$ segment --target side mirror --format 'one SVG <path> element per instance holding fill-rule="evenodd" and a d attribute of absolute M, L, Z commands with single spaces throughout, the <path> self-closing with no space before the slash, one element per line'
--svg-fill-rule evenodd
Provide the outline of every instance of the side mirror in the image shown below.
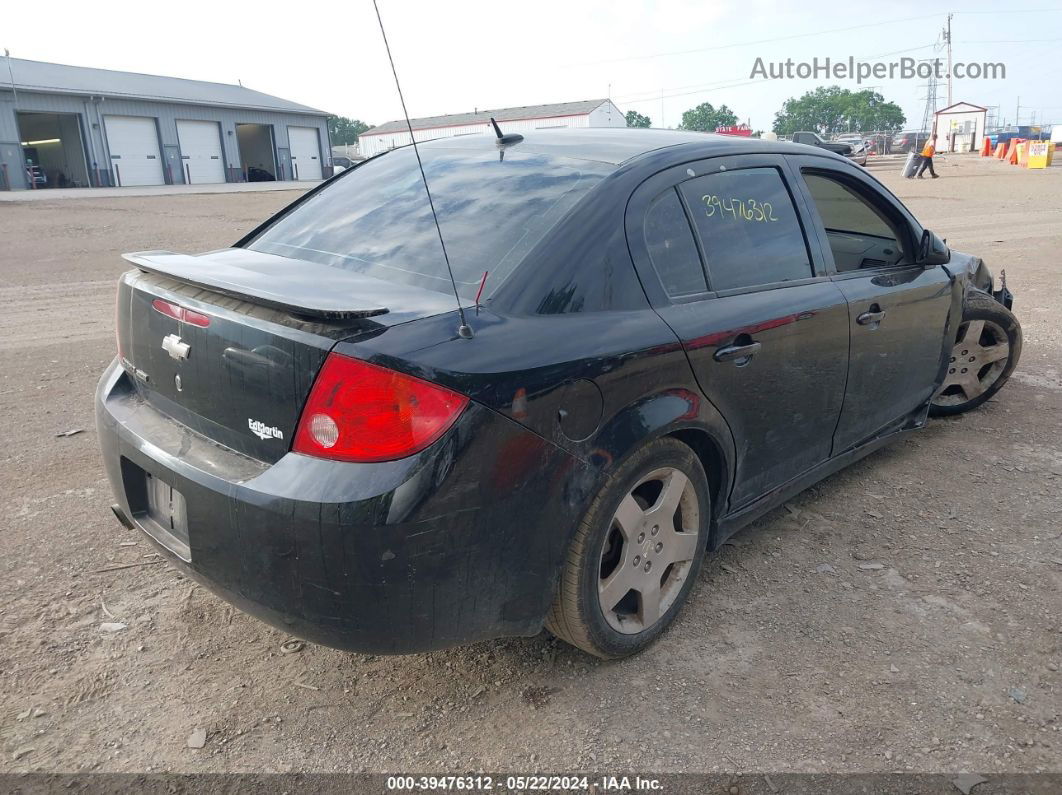
<path fill-rule="evenodd" d="M 930 230 L 924 229 L 920 240 L 918 249 L 917 262 L 924 267 L 930 267 L 947 264 L 950 260 L 950 248 Z"/>

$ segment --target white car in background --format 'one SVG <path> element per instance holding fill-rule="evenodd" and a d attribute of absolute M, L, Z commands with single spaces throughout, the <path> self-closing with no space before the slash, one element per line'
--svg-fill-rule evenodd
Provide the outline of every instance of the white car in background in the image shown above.
<path fill-rule="evenodd" d="M 867 148 L 862 136 L 853 132 L 852 134 L 843 134 L 835 137 L 835 142 L 847 144 L 851 147 L 851 152 L 846 156 L 857 164 L 864 167 L 866 166 L 868 153 Z"/>
<path fill-rule="evenodd" d="M 350 157 L 338 155 L 334 155 L 332 159 L 333 165 L 333 174 L 338 174 L 352 167 L 365 159 L 361 157 L 350 158 Z"/>

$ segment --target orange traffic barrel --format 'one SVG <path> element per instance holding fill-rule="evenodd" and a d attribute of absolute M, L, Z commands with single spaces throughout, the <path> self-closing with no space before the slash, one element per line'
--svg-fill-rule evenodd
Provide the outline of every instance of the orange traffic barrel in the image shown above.
<path fill-rule="evenodd" d="M 1009 164 L 1016 165 L 1019 163 L 1018 154 L 1018 148 L 1019 144 L 1024 143 L 1024 139 L 1014 138 L 1010 142 L 1010 146 L 1008 150 L 1008 155 L 1007 160 Z"/>

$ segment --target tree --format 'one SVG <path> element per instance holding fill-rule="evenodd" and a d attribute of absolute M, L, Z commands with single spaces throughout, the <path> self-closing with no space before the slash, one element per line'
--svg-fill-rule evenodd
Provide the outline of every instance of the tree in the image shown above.
<path fill-rule="evenodd" d="M 725 104 L 716 109 L 711 103 L 705 102 L 692 109 L 685 111 L 682 116 L 682 120 L 679 129 L 692 131 L 713 132 L 720 126 L 732 126 L 738 124 L 738 117 Z"/>
<path fill-rule="evenodd" d="M 634 110 L 629 110 L 625 115 L 627 127 L 632 128 L 647 128 L 651 127 L 651 121 L 650 117 L 641 114 Z"/>
<path fill-rule="evenodd" d="M 862 131 L 896 131 L 902 129 L 906 121 L 905 115 L 896 103 L 886 102 L 882 96 L 876 92 L 866 90 L 852 94 L 844 114 L 850 129 Z"/>
<path fill-rule="evenodd" d="M 879 93 L 869 90 L 855 92 L 836 86 L 818 88 L 799 97 L 786 100 L 781 111 L 776 113 L 773 129 L 776 133 L 785 135 L 798 131 L 811 131 L 826 134 L 848 131 L 892 131 L 901 129 L 906 120 L 902 110 L 894 103 L 885 101 Z"/>
<path fill-rule="evenodd" d="M 332 145 L 348 145 L 357 143 L 360 134 L 374 127 L 358 119 L 352 119 L 340 116 L 328 116 L 327 123 Z"/>

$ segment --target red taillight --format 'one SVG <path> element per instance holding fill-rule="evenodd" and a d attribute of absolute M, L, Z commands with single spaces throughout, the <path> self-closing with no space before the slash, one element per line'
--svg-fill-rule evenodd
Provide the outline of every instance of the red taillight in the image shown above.
<path fill-rule="evenodd" d="M 421 451 L 440 438 L 453 424 L 469 402 L 468 398 L 450 390 L 416 378 L 339 354 L 330 354 L 325 361 L 310 393 L 294 438 L 292 451 L 323 458 L 360 462 L 376 462 L 400 459 Z"/>
<path fill-rule="evenodd" d="M 210 318 L 206 315 L 162 299 L 155 299 L 152 303 L 153 308 L 161 313 L 179 321 L 203 328 L 209 327 L 210 323 Z"/>

